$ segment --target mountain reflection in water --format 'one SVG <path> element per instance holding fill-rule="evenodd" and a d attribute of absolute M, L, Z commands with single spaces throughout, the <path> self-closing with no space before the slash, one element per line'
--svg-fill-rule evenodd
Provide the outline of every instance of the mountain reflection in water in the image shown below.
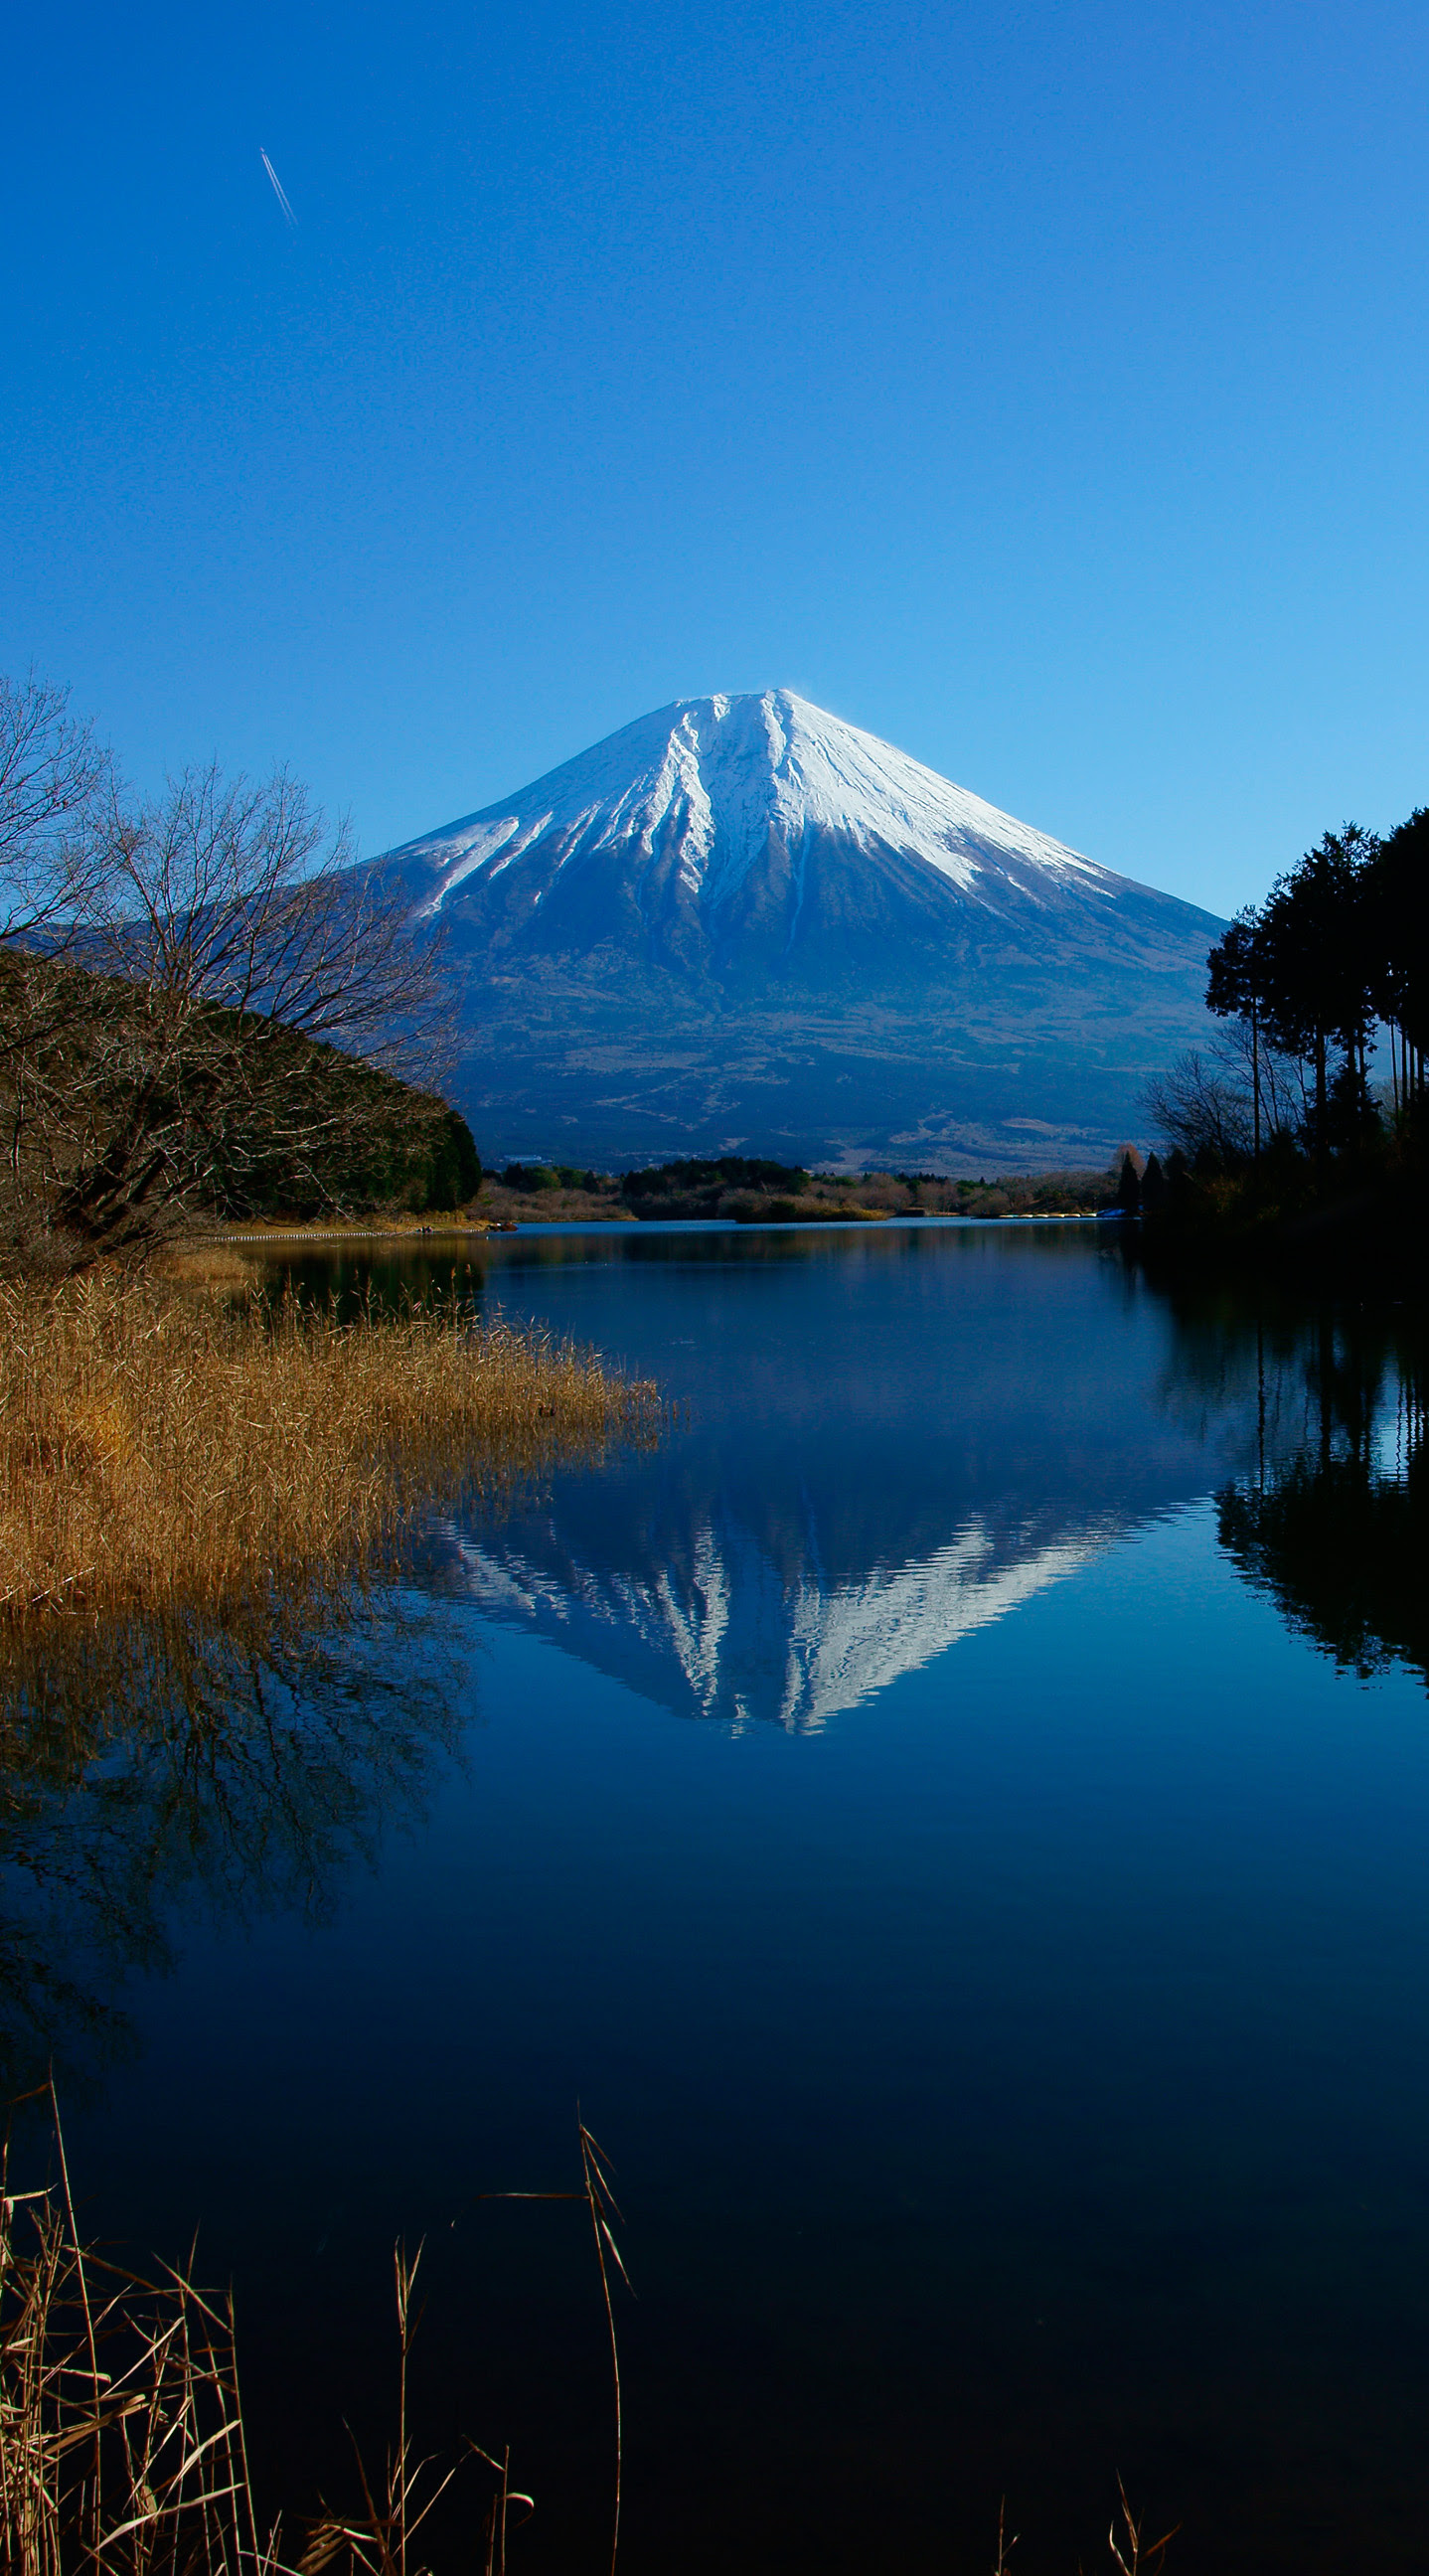
<path fill-rule="evenodd" d="M 727 1284 L 711 1240 L 680 1266 L 680 1341 L 663 1354 L 642 1345 L 639 1364 L 657 1370 L 689 1410 L 655 1457 L 624 1463 L 600 1479 L 560 1477 L 544 1507 L 450 1533 L 468 1594 L 486 1615 L 526 1628 L 679 1714 L 807 1731 L 866 1701 L 1083 1564 L 1129 1522 L 1187 1488 L 1181 1445 L 1149 1437 L 1139 1389 L 1116 1367 L 1119 1295 L 1082 1245 L 1029 1240 L 1010 1312 L 1005 1265 L 972 1239 L 955 1255 L 957 1304 L 947 1304 L 949 1240 L 905 1231 L 831 1245 L 828 1235 L 764 1237 L 735 1377 L 729 1367 Z M 640 1268 L 671 1266 L 678 1238 L 616 1246 L 638 1307 Z M 1031 1357 L 1057 1343 L 1055 1399 Z"/>
<path fill-rule="evenodd" d="M 1419 1497 L 1403 1332 L 1226 1298 L 1164 1306 L 1161 1374 L 1148 1385 L 1123 1349 L 1128 1308 L 1162 1304 L 1112 1253 L 1031 1238 L 1008 1300 L 1008 1238 L 959 1260 L 954 1314 L 905 1287 L 905 1329 L 869 1345 L 848 1256 L 818 1268 L 807 1237 L 769 1280 L 735 1387 L 727 1383 L 718 1279 L 688 1278 L 675 1369 L 689 1418 L 654 1455 L 593 1479 L 558 1477 L 552 1495 L 499 1521 L 445 1532 L 459 1581 L 482 1613 L 531 1632 L 681 1715 L 807 1731 L 862 1703 L 1086 1564 L 1132 1526 L 1181 1502 L 1232 1467 L 1253 1474 L 1222 1496 L 1222 1538 L 1244 1573 L 1268 1579 L 1255 1550 L 1313 1475 L 1322 1564 L 1299 1567 L 1300 1587 L 1344 1585 L 1347 1545 L 1374 1510 L 1373 1579 L 1409 1618 Z M 918 1264 L 918 1238 L 905 1233 L 867 1246 L 869 1262 Z M 1399 1450 L 1387 1468 L 1378 1445 L 1385 1406 L 1397 1411 Z"/>
<path fill-rule="evenodd" d="M 1106 1534 L 1098 1530 L 1046 1541 L 1024 1523 L 1000 1532 L 983 1519 L 967 1522 L 950 1542 L 918 1562 L 872 1569 L 861 1581 L 832 1581 L 825 1575 L 813 1507 L 802 1546 L 778 1552 L 760 1530 L 740 1523 L 721 1495 L 693 1504 L 691 1520 L 661 1546 L 658 1534 L 639 1530 L 640 1547 L 621 1562 L 607 1545 L 577 1554 L 569 1532 L 534 1530 L 499 1546 L 457 1539 L 473 1601 L 488 1614 L 528 1626 L 677 1712 L 743 1724 L 760 1717 L 796 1731 L 812 1731 L 840 1710 L 853 1708 L 1080 1565 Z"/>

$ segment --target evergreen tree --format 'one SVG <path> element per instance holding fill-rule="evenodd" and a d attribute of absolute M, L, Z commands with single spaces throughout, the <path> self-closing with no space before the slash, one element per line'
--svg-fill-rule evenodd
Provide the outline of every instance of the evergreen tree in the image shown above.
<path fill-rule="evenodd" d="M 1208 1008 L 1246 1020 L 1252 1030 L 1257 1154 L 1260 1128 L 1260 1051 L 1262 1040 L 1311 1066 L 1315 1091 L 1310 1136 L 1322 1175 L 1332 1140 L 1332 1094 L 1340 1131 L 1352 1137 L 1361 1132 L 1369 1114 L 1367 1060 L 1381 963 L 1372 930 L 1371 884 L 1382 848 L 1376 836 L 1349 822 L 1336 833 L 1327 832 L 1295 869 L 1281 876 L 1261 910 L 1247 909 L 1232 925 L 1209 959 Z"/>
<path fill-rule="evenodd" d="M 1381 843 L 1365 879 L 1366 931 L 1371 957 L 1371 988 L 1375 1008 L 1390 1030 L 1393 1094 L 1396 1111 L 1423 1107 L 1426 1091 L 1426 1062 L 1429 1058 L 1429 809 L 1419 808 Z"/>
<path fill-rule="evenodd" d="M 1244 908 L 1208 959 L 1209 975 L 1206 1005 L 1216 1016 L 1239 1018 L 1248 1026 L 1251 1039 L 1253 1114 L 1253 1160 L 1259 1165 L 1262 1136 L 1262 1097 L 1261 1074 L 1262 1025 L 1268 982 L 1265 934 L 1260 918 L 1253 907 Z"/>
<path fill-rule="evenodd" d="M 1326 833 L 1295 870 L 1277 882 L 1264 909 L 1261 937 L 1267 980 L 1265 1019 L 1275 1044 L 1312 1062 L 1315 1088 L 1314 1141 L 1317 1162 L 1323 1167 L 1330 1141 L 1329 1104 L 1333 1053 L 1341 1055 L 1345 1105 L 1361 1112 L 1367 1101 L 1366 1052 L 1375 1017 L 1371 988 L 1373 978 L 1365 924 L 1364 877 L 1380 846 L 1375 836 L 1348 822 L 1339 833 Z"/>

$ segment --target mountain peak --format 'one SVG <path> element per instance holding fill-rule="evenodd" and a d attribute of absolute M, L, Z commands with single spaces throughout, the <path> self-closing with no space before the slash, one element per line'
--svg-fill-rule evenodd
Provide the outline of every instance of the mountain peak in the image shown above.
<path fill-rule="evenodd" d="M 650 860 L 677 841 L 679 887 L 704 909 L 729 903 L 765 857 L 772 832 L 782 850 L 796 849 L 811 831 L 921 862 L 966 894 L 990 866 L 1011 859 L 1064 878 L 1115 882 L 1093 862 L 951 782 L 888 743 L 784 689 L 680 699 L 637 720 L 518 793 L 406 845 L 395 857 L 426 862 L 437 875 L 426 908 L 436 912 L 473 875 L 500 875 L 537 842 L 559 845 L 561 863 L 621 846 Z"/>

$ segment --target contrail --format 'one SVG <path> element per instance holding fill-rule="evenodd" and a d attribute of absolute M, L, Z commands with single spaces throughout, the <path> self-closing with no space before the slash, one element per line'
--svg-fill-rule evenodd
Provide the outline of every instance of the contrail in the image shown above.
<path fill-rule="evenodd" d="M 288 225 L 292 229 L 297 230 L 297 220 L 289 200 L 265 149 L 260 146 L 260 156 Z"/>

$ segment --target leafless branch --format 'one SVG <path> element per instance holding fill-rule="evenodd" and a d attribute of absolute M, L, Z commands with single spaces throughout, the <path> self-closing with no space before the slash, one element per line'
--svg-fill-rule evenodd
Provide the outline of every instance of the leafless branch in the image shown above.
<path fill-rule="evenodd" d="M 379 868 L 358 864 L 346 822 L 333 828 L 285 770 L 260 784 L 210 767 L 183 772 L 157 799 L 130 798 L 54 692 L 32 683 L 0 705 L 0 896 L 9 849 L 11 916 L 34 936 L 0 935 L 0 1092 L 12 1213 L 41 1210 L 54 1242 L 78 1247 L 75 1258 L 142 1248 L 191 1203 L 240 1204 L 261 1178 L 308 1205 L 341 1206 L 345 1189 L 395 1152 L 398 1102 L 406 1160 L 449 1116 L 432 1089 L 441 1071 L 442 989 L 437 933 L 414 925 L 402 887 Z M 387 1072 L 423 1086 L 420 1095 L 394 1094 L 372 1077 Z"/>
<path fill-rule="evenodd" d="M 87 726 L 69 715 L 68 693 L 31 675 L 19 683 L 0 675 L 0 942 L 48 931 L 52 942 L 83 912 L 100 867 L 100 823 L 111 781 L 111 763 Z"/>

